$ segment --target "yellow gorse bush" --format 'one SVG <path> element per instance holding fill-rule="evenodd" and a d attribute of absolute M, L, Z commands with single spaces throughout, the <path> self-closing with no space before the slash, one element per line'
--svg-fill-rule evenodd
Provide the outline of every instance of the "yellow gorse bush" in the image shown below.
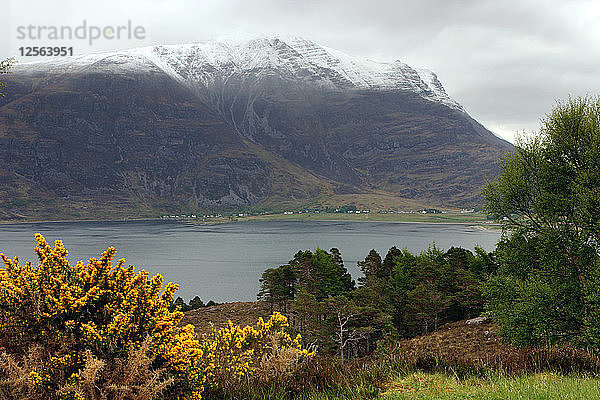
<path fill-rule="evenodd" d="M 13 398 L 46 399 L 154 398 L 173 399 L 200 399 L 206 385 L 218 386 L 252 376 L 275 376 L 272 371 L 289 373 L 299 361 L 313 355 L 302 347 L 300 335 L 292 337 L 284 331 L 288 325 L 286 317 L 276 312 L 265 322 L 261 317 L 255 326 L 240 327 L 230 323 L 226 328 L 215 330 L 201 343 L 192 325 L 180 325 L 184 313 L 172 309 L 173 297 L 178 285 L 167 283 L 162 291 L 163 281 L 160 275 L 150 277 L 146 271 L 135 272 L 134 267 L 125 267 L 123 259 L 112 263 L 117 249 L 110 247 L 99 257 L 70 264 L 66 257 L 68 252 L 58 239 L 52 248 L 41 235 L 36 234 L 39 265 L 21 264 L 17 258 L 9 259 L 0 253 L 5 266 L 0 269 L 0 386 L 12 386 Z"/>
<path fill-rule="evenodd" d="M 302 347 L 301 336 L 292 337 L 284 331 L 288 326 L 287 318 L 279 313 L 274 313 L 266 323 L 261 317 L 255 326 L 239 327 L 228 320 L 228 326 L 220 329 L 213 329 L 201 346 L 205 368 L 205 372 L 210 379 L 217 384 L 235 384 L 236 380 L 256 374 L 269 375 L 269 371 L 264 370 L 271 367 L 265 361 L 273 357 L 277 357 L 283 350 L 292 355 L 289 360 L 292 366 L 314 354 Z"/>
<path fill-rule="evenodd" d="M 77 373 L 84 367 L 84 353 L 89 349 L 96 358 L 113 359 L 125 356 L 129 347 L 139 347 L 145 339 L 150 338 L 157 368 L 163 368 L 175 381 L 168 390 L 183 398 L 200 398 L 205 380 L 205 374 L 200 364 L 202 352 L 192 325 L 179 326 L 183 312 L 169 310 L 178 286 L 169 282 L 161 293 L 163 281 L 160 275 L 149 278 L 147 271 L 135 272 L 134 267 L 125 267 L 122 259 L 113 264 L 116 249 L 110 246 L 98 259 L 94 258 L 71 265 L 66 258 L 68 253 L 61 241 L 56 241 L 52 248 L 41 235 L 36 234 L 36 251 L 41 263 L 37 267 L 19 262 L 18 258 L 10 259 L 1 254 L 5 267 L 0 269 L 0 347 L 10 354 L 23 355 L 34 345 L 42 347 L 47 353 L 43 371 L 31 371 L 30 382 L 39 386 L 43 385 L 49 393 L 60 388 L 68 378 L 77 380 Z"/>

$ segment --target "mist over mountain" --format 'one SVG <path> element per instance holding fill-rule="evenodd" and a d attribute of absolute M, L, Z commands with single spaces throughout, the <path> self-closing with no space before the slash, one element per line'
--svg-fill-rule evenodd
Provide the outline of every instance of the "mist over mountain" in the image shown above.
<path fill-rule="evenodd" d="M 149 215 L 154 212 L 236 209 L 251 207 L 298 207 L 330 200 L 343 201 L 346 195 L 396 197 L 430 205 L 473 206 L 481 203 L 480 189 L 486 179 L 498 171 L 497 159 L 513 147 L 470 117 L 461 105 L 449 97 L 434 72 L 409 66 L 399 61 L 384 63 L 360 59 L 301 38 L 268 36 L 225 39 L 184 45 L 156 46 L 17 65 L 6 79 L 8 95 L 0 100 L 0 220 L 30 216 L 52 209 L 57 216 L 124 215 Z"/>

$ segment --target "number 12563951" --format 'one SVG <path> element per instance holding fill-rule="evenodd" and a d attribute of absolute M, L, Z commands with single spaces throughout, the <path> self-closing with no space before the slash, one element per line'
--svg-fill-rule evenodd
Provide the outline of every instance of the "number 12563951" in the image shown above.
<path fill-rule="evenodd" d="M 22 56 L 73 56 L 73 47 L 20 47 L 19 50 Z"/>

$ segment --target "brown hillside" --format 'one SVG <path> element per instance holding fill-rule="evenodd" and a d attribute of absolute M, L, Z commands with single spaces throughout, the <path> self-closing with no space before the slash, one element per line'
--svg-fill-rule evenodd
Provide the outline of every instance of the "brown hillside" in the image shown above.
<path fill-rule="evenodd" d="M 488 370 L 497 370 L 509 373 L 525 371 L 530 372 L 546 371 L 579 372 L 600 372 L 600 360 L 598 356 L 584 350 L 568 346 L 557 346 L 545 348 L 518 348 L 505 343 L 497 335 L 497 325 L 488 319 L 484 319 L 481 323 L 474 323 L 470 320 L 446 324 L 436 331 L 423 336 L 401 341 L 397 344 L 397 354 L 412 366 L 424 370 L 443 370 L 457 374 L 477 372 Z"/>
<path fill-rule="evenodd" d="M 270 314 L 268 305 L 261 302 L 232 302 L 210 307 L 204 307 L 199 309 L 186 312 L 182 323 L 194 325 L 197 332 L 202 335 L 210 332 L 212 326 L 219 328 L 226 326 L 230 319 L 234 324 L 243 326 L 250 325 L 254 325 L 259 317 L 267 318 Z"/>
<path fill-rule="evenodd" d="M 600 373 L 600 357 L 590 352 L 568 346 L 557 346 L 546 348 L 518 348 L 505 343 L 497 335 L 497 325 L 488 319 L 479 318 L 474 320 L 465 320 L 447 324 L 433 332 L 416 338 L 401 340 L 385 348 L 384 362 L 399 363 L 408 367 L 429 371 L 443 371 L 454 374 L 478 373 L 490 370 L 502 371 L 508 373 L 549 371 L 574 372 L 589 372 Z M 244 326 L 255 324 L 259 317 L 269 317 L 270 310 L 267 304 L 260 302 L 233 302 L 186 312 L 183 323 L 192 324 L 201 335 L 209 333 L 212 325 L 218 328 L 226 326 L 229 319 L 235 324 Z"/>

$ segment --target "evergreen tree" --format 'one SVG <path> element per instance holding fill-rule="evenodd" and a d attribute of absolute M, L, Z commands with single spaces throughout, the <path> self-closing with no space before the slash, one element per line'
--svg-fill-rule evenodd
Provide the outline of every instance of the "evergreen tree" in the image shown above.
<path fill-rule="evenodd" d="M 494 253 L 490 253 L 486 252 L 483 248 L 476 246 L 475 249 L 475 256 L 471 263 L 470 269 L 475 275 L 478 279 L 482 279 L 486 278 L 493 273 L 497 272 L 497 265 Z"/>
<path fill-rule="evenodd" d="M 355 289 L 355 283 L 343 262 L 340 251 L 336 248 L 330 249 L 331 269 L 325 268 L 328 272 L 329 278 L 328 278 L 331 283 L 331 288 L 328 292 L 328 296 L 344 295 L 348 295 L 351 291 Z M 325 265 L 329 266 L 328 261 Z"/>
<path fill-rule="evenodd" d="M 471 264 L 474 257 L 472 252 L 463 248 L 459 247 L 452 247 L 444 253 L 444 257 L 449 264 L 455 268 L 468 268 Z"/>
<path fill-rule="evenodd" d="M 175 301 L 173 303 L 171 309 L 174 310 L 178 309 L 182 311 L 187 311 L 187 305 L 183 299 L 184 298 L 178 297 L 177 297 Z"/>
<path fill-rule="evenodd" d="M 289 265 L 282 265 L 281 267 L 268 269 L 262 274 L 262 278 L 259 280 L 261 287 L 258 295 L 258 299 L 263 299 L 269 303 L 273 312 L 273 305 L 279 305 L 284 312 L 286 312 L 288 302 L 294 299 L 296 288 L 296 276 L 293 268 Z"/>
<path fill-rule="evenodd" d="M 377 277 L 381 270 L 382 266 L 382 260 L 380 256 L 375 249 L 372 249 L 366 257 L 364 261 L 360 261 L 357 263 L 362 272 L 364 276 L 359 278 L 358 280 L 361 286 L 366 285 L 370 281 Z"/>
<path fill-rule="evenodd" d="M 293 270 L 297 279 L 298 287 L 312 294 L 319 300 L 332 296 L 345 295 L 354 289 L 355 284 L 343 263 L 339 250 L 333 248 L 331 254 L 322 249 L 317 248 L 314 253 L 310 251 L 301 251 L 297 253 L 289 264 Z"/>
<path fill-rule="evenodd" d="M 190 309 L 198 309 L 205 306 L 204 305 L 204 304 L 202 300 L 201 300 L 199 296 L 195 296 L 191 301 L 190 299 L 189 305 Z"/>
<path fill-rule="evenodd" d="M 389 279 L 393 274 L 397 260 L 402 256 L 402 251 L 394 246 L 389 249 L 384 259 L 382 264 L 382 268 L 376 273 L 376 277 L 382 279 Z"/>

